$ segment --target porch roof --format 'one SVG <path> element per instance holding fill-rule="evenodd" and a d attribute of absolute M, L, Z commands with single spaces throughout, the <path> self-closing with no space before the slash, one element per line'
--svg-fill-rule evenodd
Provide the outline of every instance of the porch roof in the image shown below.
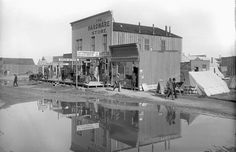
<path fill-rule="evenodd" d="M 110 46 L 111 58 L 111 62 L 120 62 L 124 61 L 122 62 L 133 61 L 138 61 L 139 59 L 138 47 L 136 43 L 132 43 L 128 44 L 116 45 Z"/>

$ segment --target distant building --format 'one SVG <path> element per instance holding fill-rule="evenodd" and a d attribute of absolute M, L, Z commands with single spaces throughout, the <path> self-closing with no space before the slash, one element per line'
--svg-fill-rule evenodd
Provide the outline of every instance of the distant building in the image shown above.
<path fill-rule="evenodd" d="M 181 62 L 181 67 L 180 69 L 181 73 L 180 77 L 180 81 L 185 82 L 186 85 L 190 83 L 189 80 L 189 76 L 188 72 L 191 71 L 206 71 L 210 70 L 210 59 L 207 58 L 206 55 L 191 55 L 187 56 L 183 54 L 182 53 Z"/>
<path fill-rule="evenodd" d="M 104 73 L 110 73 L 111 83 L 117 72 L 119 74 L 124 86 L 130 87 L 131 81 L 130 79 L 133 72 L 136 74 L 137 81 L 136 86 L 139 90 L 144 82 L 148 85 L 156 84 L 160 80 L 166 81 L 170 78 L 175 77 L 179 82 L 180 76 L 180 63 L 182 48 L 182 37 L 176 35 L 171 32 L 171 28 L 166 26 L 164 30 L 153 26 L 145 26 L 138 24 L 137 25 L 124 23 L 114 22 L 113 16 L 111 11 L 107 11 L 71 23 L 72 31 L 72 59 L 80 58 L 80 65 L 83 67 L 77 67 L 83 75 L 93 75 L 98 81 L 102 79 Z"/>
<path fill-rule="evenodd" d="M 236 56 L 232 56 L 228 57 L 221 57 L 220 60 L 220 67 L 221 71 L 224 75 L 226 77 L 231 77 L 236 75 L 235 71 L 236 65 L 235 67 L 236 61 Z"/>
<path fill-rule="evenodd" d="M 0 57 L 0 74 L 5 75 L 22 74 L 37 73 L 37 67 L 34 62 L 32 58 L 6 58 Z"/>

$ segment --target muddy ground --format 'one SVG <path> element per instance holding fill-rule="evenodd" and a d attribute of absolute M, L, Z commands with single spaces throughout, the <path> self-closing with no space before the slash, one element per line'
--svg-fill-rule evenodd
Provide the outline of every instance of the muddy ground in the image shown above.
<path fill-rule="evenodd" d="M 155 93 L 151 92 L 134 91 L 122 89 L 121 93 L 117 91 L 112 91 L 112 88 L 105 88 L 101 87 L 97 88 L 75 88 L 74 86 L 60 85 L 55 86 L 51 84 L 43 82 L 31 82 L 24 80 L 19 81 L 19 87 L 13 87 L 10 81 L 4 85 L 3 81 L 0 86 L 0 107 L 5 108 L 11 105 L 23 102 L 27 102 L 39 100 L 44 98 L 49 99 L 53 99 L 63 101 L 67 101 L 74 102 L 92 100 L 96 98 L 101 99 L 106 99 L 122 101 L 129 102 L 155 102 L 171 106 L 177 106 L 186 110 L 203 114 L 224 117 L 236 119 L 236 103 L 232 101 L 226 100 L 212 99 L 199 97 L 187 96 L 179 96 L 179 98 L 174 100 L 165 99 L 165 98 L 155 95 Z"/>

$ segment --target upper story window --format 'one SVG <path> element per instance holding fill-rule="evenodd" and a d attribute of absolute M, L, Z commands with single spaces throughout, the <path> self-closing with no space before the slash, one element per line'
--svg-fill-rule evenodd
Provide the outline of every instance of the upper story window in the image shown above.
<path fill-rule="evenodd" d="M 166 49 L 166 45 L 165 40 L 161 40 L 161 51 L 165 51 Z"/>
<path fill-rule="evenodd" d="M 142 47 L 141 49 L 142 45 L 142 39 L 140 38 L 138 38 L 138 41 L 139 49 L 142 50 Z"/>
<path fill-rule="evenodd" d="M 145 47 L 144 45 L 145 50 L 150 50 L 150 44 L 149 39 L 145 39 Z"/>
<path fill-rule="evenodd" d="M 107 51 L 107 34 L 104 34 L 103 37 L 103 43 L 104 51 Z"/>
<path fill-rule="evenodd" d="M 80 51 L 82 50 L 82 39 L 75 40 L 77 41 L 77 50 Z"/>
<path fill-rule="evenodd" d="M 202 70 L 207 70 L 207 65 L 205 64 L 202 65 Z"/>
<path fill-rule="evenodd" d="M 91 38 L 91 51 L 95 51 L 95 36 L 94 36 L 92 37 Z"/>

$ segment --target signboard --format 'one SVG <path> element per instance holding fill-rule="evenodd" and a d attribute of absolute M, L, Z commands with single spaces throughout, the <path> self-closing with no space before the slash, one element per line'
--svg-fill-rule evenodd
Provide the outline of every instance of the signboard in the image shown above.
<path fill-rule="evenodd" d="M 83 57 L 81 58 L 92 57 L 99 57 L 99 52 L 93 51 L 77 51 L 77 57 Z"/>
<path fill-rule="evenodd" d="M 76 61 L 75 59 L 69 58 L 59 58 L 59 61 L 70 61 L 68 62 Z M 78 62 L 80 60 L 78 59 L 77 59 Z"/>
<path fill-rule="evenodd" d="M 102 57 L 107 57 L 111 54 L 109 52 L 105 52 L 91 51 L 77 51 L 77 57 L 82 58 L 87 58 Z"/>
<path fill-rule="evenodd" d="M 76 131 L 90 130 L 93 129 L 99 128 L 99 123 L 94 123 L 90 124 L 85 124 L 76 126 Z"/>

